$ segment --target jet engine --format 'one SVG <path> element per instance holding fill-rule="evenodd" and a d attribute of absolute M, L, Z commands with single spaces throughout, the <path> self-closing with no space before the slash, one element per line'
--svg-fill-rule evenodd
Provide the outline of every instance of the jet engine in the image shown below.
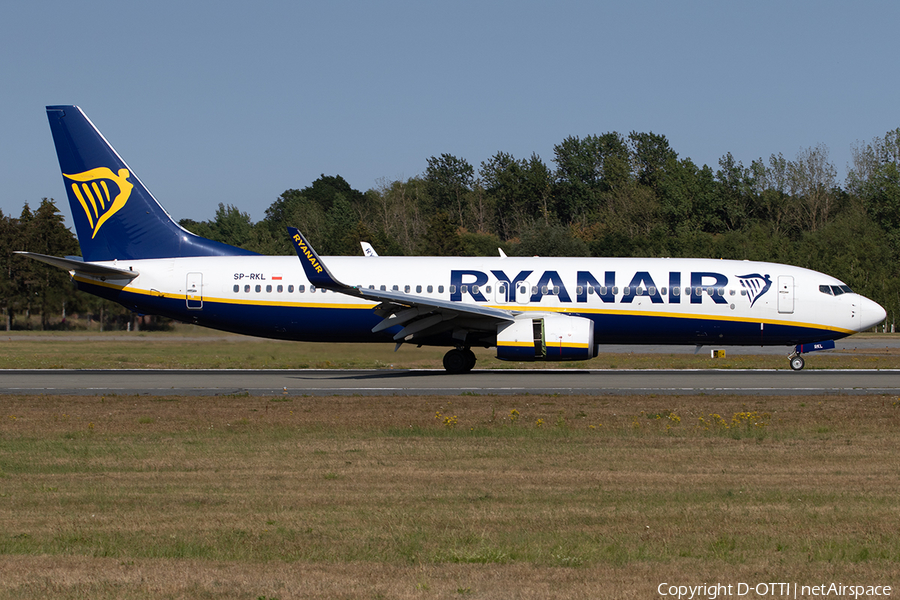
<path fill-rule="evenodd" d="M 526 314 L 518 316 L 514 321 L 498 324 L 497 341 L 497 358 L 501 360 L 535 361 L 586 360 L 597 356 L 597 347 L 594 341 L 594 322 L 587 318 L 556 314 Z"/>

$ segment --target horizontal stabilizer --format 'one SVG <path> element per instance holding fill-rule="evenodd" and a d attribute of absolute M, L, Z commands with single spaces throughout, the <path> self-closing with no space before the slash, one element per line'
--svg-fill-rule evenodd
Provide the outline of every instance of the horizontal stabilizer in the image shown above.
<path fill-rule="evenodd" d="M 133 279 L 139 276 L 139 271 L 122 269 L 66 258 L 57 257 L 36 253 L 20 251 L 13 252 L 51 265 L 67 271 L 74 271 L 81 274 L 97 277 L 101 277 L 123 279 Z"/>

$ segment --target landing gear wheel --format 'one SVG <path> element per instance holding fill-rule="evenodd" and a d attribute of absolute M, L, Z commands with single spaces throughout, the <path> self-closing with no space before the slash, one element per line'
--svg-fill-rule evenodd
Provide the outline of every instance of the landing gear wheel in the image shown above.
<path fill-rule="evenodd" d="M 805 365 L 804 359 L 800 356 L 795 356 L 790 358 L 790 366 L 792 370 L 799 371 L 803 369 Z"/>
<path fill-rule="evenodd" d="M 445 355 L 443 359 L 443 365 L 446 371 L 451 374 L 463 373 L 469 371 L 474 367 L 476 359 L 474 353 L 469 349 L 451 349 Z"/>
<path fill-rule="evenodd" d="M 467 348 L 463 352 L 466 354 L 467 362 L 466 371 L 471 371 L 474 367 L 477 361 L 475 354 L 471 349 Z"/>

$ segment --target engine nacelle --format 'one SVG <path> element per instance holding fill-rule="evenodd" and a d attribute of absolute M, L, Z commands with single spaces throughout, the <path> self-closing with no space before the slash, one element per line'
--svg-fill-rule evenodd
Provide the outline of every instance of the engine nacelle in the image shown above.
<path fill-rule="evenodd" d="M 535 361 L 586 360 L 596 356 L 596 346 L 594 342 L 594 322 L 586 318 L 555 314 L 527 314 L 518 316 L 515 321 L 504 323 L 498 326 L 497 341 L 497 358 L 501 360 Z"/>

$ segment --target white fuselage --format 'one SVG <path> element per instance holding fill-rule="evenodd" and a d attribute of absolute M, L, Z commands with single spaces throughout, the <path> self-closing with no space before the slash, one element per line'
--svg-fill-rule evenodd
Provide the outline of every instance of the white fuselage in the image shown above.
<path fill-rule="evenodd" d="M 697 259 L 563 258 L 323 257 L 334 276 L 349 285 L 407 293 L 413 296 L 499 308 L 515 314 L 557 313 L 593 319 L 595 343 L 627 342 L 673 344 L 791 344 L 839 338 L 874 326 L 885 317 L 881 306 L 849 290 L 841 281 L 824 274 L 794 266 L 748 261 Z M 131 282 L 77 275 L 80 286 L 118 301 L 141 312 L 154 313 L 225 330 L 269 337 L 314 341 L 387 341 L 388 334 L 374 335 L 370 329 L 381 320 L 372 312 L 375 302 L 311 287 L 297 257 L 237 256 L 135 260 L 98 263 L 139 272 Z M 439 338 L 422 343 L 445 343 Z"/>

